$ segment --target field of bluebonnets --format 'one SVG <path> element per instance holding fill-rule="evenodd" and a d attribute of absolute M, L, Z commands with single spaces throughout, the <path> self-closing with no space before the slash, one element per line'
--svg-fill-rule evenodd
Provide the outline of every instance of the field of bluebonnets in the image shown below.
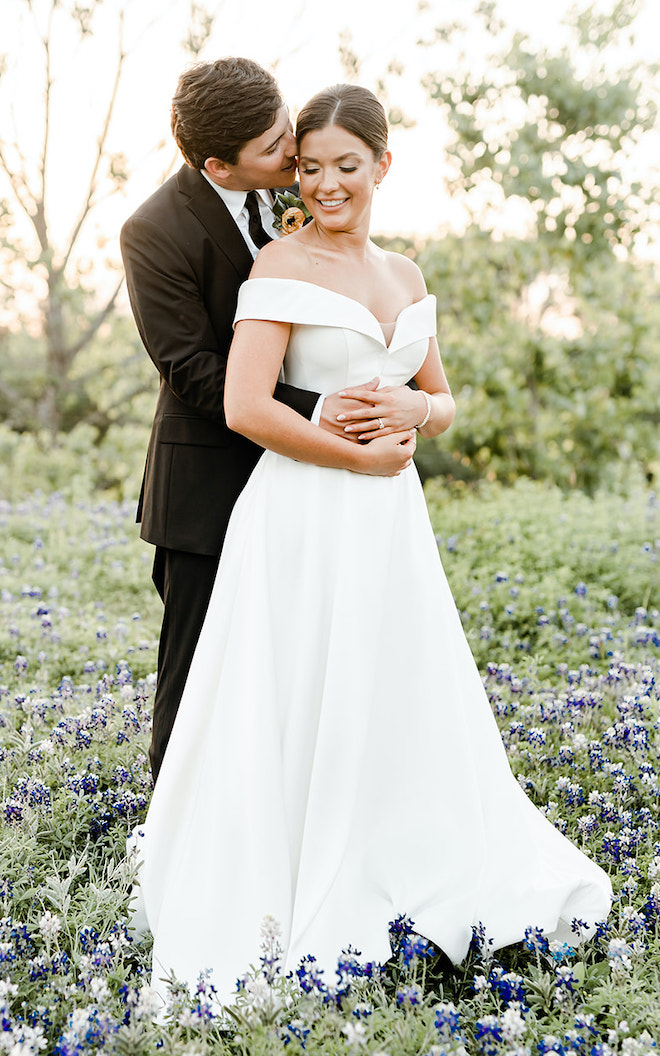
<path fill-rule="evenodd" d="M 0 700 L 2 844 L 0 946 L 0 1052 L 21 1056 L 34 1053 L 183 1054 L 370 1054 L 374 1056 L 528 1056 L 552 1053 L 641 1056 L 656 1050 L 660 1036 L 660 767 L 658 730 L 660 530 L 657 498 L 642 487 L 629 496 L 567 494 L 522 480 L 510 490 L 490 487 L 476 493 L 431 483 L 426 491 L 442 557 L 516 775 L 532 799 L 564 833 L 603 865 L 612 878 L 616 903 L 594 939 L 576 949 L 550 944 L 533 922 L 520 946 L 492 953 L 486 935 L 476 932 L 468 961 L 457 969 L 432 952 L 407 920 L 392 922 L 392 959 L 386 966 L 364 965 L 355 951 L 344 952 L 334 979 L 314 971 L 313 952 L 291 979 L 278 970 L 276 926 L 268 922 L 253 967 L 238 964 L 236 1006 L 219 1012 L 207 979 L 190 995 L 173 984 L 171 1006 L 159 1013 L 149 987 L 149 943 L 132 941 L 127 929 L 131 868 L 124 855 L 126 834 L 144 817 L 151 788 L 146 752 L 155 671 L 159 608 L 149 581 L 150 548 L 138 541 L 132 504 L 90 499 L 69 503 L 57 494 L 40 494 L 0 507 Z M 429 821 L 429 839 L 442 839 L 442 817 Z M 414 780 L 414 767 L 391 778 Z"/>

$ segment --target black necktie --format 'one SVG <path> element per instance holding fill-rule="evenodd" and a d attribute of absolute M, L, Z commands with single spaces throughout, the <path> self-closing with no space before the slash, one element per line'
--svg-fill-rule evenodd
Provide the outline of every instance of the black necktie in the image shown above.
<path fill-rule="evenodd" d="M 260 249 L 268 243 L 273 240 L 266 232 L 262 225 L 258 201 L 258 197 L 256 191 L 252 190 L 247 193 L 246 203 L 249 219 L 249 235 L 255 246 Z"/>

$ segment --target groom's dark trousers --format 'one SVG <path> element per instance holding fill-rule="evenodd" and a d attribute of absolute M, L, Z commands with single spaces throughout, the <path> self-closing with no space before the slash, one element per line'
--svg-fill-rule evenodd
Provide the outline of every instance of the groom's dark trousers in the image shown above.
<path fill-rule="evenodd" d="M 130 302 L 141 338 L 161 377 L 137 515 L 142 538 L 156 546 L 153 580 L 164 603 L 150 757 L 154 780 L 159 773 L 211 592 L 230 513 L 262 450 L 226 427 L 223 410 L 224 378 L 239 287 L 248 276 L 254 258 L 223 201 L 200 173 L 185 164 L 126 221 L 120 236 Z M 278 383 L 275 397 L 310 419 L 319 395 Z"/>

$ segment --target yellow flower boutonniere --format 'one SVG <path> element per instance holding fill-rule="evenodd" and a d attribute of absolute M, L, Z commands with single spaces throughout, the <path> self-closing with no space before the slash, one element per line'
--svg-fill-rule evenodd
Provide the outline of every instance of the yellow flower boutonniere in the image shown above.
<path fill-rule="evenodd" d="M 275 218 L 273 226 L 285 234 L 291 233 L 300 229 L 311 215 L 306 208 L 302 200 L 291 192 L 285 192 L 276 194 L 273 206 L 273 211 Z"/>

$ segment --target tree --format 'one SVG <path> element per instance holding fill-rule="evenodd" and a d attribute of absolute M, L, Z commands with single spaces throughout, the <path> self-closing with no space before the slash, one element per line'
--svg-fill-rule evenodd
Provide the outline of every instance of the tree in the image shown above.
<path fill-rule="evenodd" d="M 653 267 L 599 257 L 588 266 L 589 288 L 569 300 L 570 314 L 552 314 L 542 298 L 538 310 L 546 317 L 542 326 L 521 311 L 520 289 L 533 288 L 539 267 L 539 243 L 518 239 L 494 239 L 472 228 L 462 236 L 450 236 L 415 247 L 415 257 L 438 301 L 439 337 L 444 364 L 457 402 L 457 416 L 449 432 L 436 440 L 418 442 L 416 461 L 424 479 L 440 474 L 469 482 L 488 479 L 511 483 L 521 476 L 550 480 L 564 488 L 579 487 L 587 491 L 653 480 L 660 474 L 660 357 L 658 350 L 660 307 Z"/>
<path fill-rule="evenodd" d="M 655 127 L 657 118 L 658 67 L 630 59 L 640 0 L 618 0 L 607 14 L 599 11 L 595 4 L 571 11 L 565 23 L 570 39 L 554 51 L 544 45 L 537 49 L 523 33 L 508 34 L 497 16 L 494 2 L 480 2 L 476 10 L 484 25 L 488 49 L 480 70 L 465 50 L 465 27 L 456 23 L 435 29 L 434 38 L 442 53 L 443 73 L 430 73 L 423 79 L 430 98 L 440 105 L 453 135 L 448 149 L 455 171 L 449 190 L 472 206 L 472 219 L 486 226 L 484 205 L 525 203 L 530 232 L 555 258 L 560 257 L 571 270 L 599 252 L 630 252 L 648 220 L 653 204 L 660 201 L 658 183 L 651 172 L 645 183 L 635 171 L 635 155 L 645 134 Z"/>
<path fill-rule="evenodd" d="M 3 250 L 3 269 L 0 279 L 6 304 L 27 332 L 14 341 L 14 356 L 5 359 L 6 369 L 0 384 L 0 406 L 8 422 L 17 429 L 47 430 L 52 439 L 82 419 L 98 427 L 100 435 L 136 395 L 154 386 L 152 374 L 136 371 L 133 386 L 125 386 L 139 355 L 136 340 L 130 337 L 125 358 L 116 360 L 116 375 L 124 380 L 115 404 L 94 394 L 89 384 L 96 372 L 93 362 L 77 372 L 75 367 L 90 350 L 114 311 L 123 277 L 116 272 L 101 294 L 86 275 L 80 252 L 81 240 L 99 206 L 122 188 L 128 177 L 126 158 L 109 147 L 119 90 L 130 54 L 124 42 L 124 13 L 120 9 L 114 26 L 115 58 L 109 71 L 104 104 L 77 214 L 66 232 L 56 234 L 53 216 L 59 210 L 51 186 L 51 168 L 55 150 L 69 149 L 79 168 L 75 139 L 75 112 L 69 114 L 70 140 L 53 140 L 58 87 L 71 65 L 84 60 L 103 0 L 7 0 L 21 37 L 21 48 L 0 60 L 0 99 L 13 125 L 13 133 L 0 137 L 0 176 L 4 176 L 4 197 L 0 202 L 0 244 Z M 16 121 L 12 102 L 20 93 L 16 86 L 16 74 L 26 61 L 41 79 L 42 101 L 38 119 Z M 199 54 L 211 31 L 213 19 L 200 4 L 194 3 L 183 49 L 192 59 Z M 32 370 L 21 369 L 27 352 Z M 12 333 L 4 331 L 4 344 L 11 344 Z M 78 89 L 85 92 L 85 81 L 81 75 Z"/>
<path fill-rule="evenodd" d="M 517 476 L 548 477 L 565 486 L 595 487 L 635 476 L 635 466 L 651 481 L 660 471 L 657 393 L 660 365 L 656 273 L 638 257 L 660 206 L 660 183 L 649 165 L 644 176 L 636 158 L 643 140 L 657 125 L 658 67 L 631 60 L 639 0 L 619 0 L 604 14 L 593 4 L 571 12 L 566 22 L 566 42 L 553 48 L 506 29 L 493 2 L 477 3 L 483 38 L 476 47 L 473 26 L 456 23 L 435 27 L 430 46 L 440 54 L 441 73 L 429 73 L 422 79 L 430 98 L 440 107 L 450 133 L 447 151 L 452 169 L 447 188 L 467 219 L 463 235 L 419 248 L 415 254 L 438 301 L 442 343 L 449 374 L 459 396 L 460 412 L 446 443 L 419 443 L 418 460 L 424 476 L 443 472 L 469 480 L 485 476 L 511 481 Z M 513 237 L 501 219 L 514 211 L 524 219 L 524 235 Z"/>

